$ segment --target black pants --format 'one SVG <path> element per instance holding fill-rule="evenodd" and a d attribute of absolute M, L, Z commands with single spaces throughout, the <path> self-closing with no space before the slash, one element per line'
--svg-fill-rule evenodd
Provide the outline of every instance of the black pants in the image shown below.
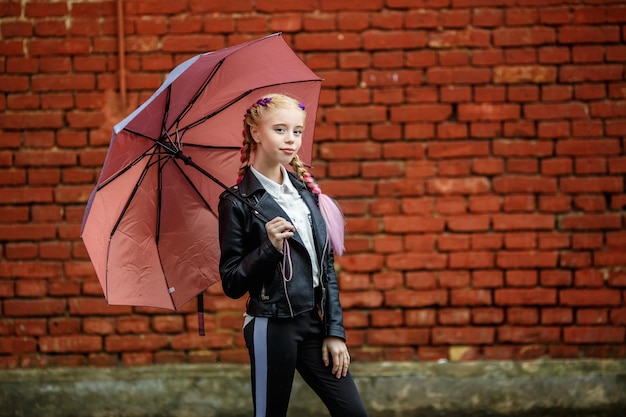
<path fill-rule="evenodd" d="M 366 417 L 367 415 L 356 387 L 350 373 L 345 377 L 338 379 L 331 373 L 332 363 L 328 367 L 324 365 L 322 358 L 322 345 L 324 337 L 324 327 L 315 313 L 306 313 L 294 318 L 280 319 L 256 317 L 244 329 L 244 337 L 249 351 L 251 363 L 251 378 L 255 417 L 285 417 L 287 412 L 295 371 L 297 369 L 302 378 L 316 393 L 324 403 L 333 417 Z"/>

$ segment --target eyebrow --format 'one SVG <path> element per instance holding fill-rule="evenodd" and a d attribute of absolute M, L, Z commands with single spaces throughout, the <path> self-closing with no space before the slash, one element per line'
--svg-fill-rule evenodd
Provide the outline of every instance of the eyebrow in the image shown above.
<path fill-rule="evenodd" d="M 271 126 L 274 127 L 285 127 L 285 129 L 288 125 L 285 123 L 277 123 Z M 297 128 L 304 129 L 304 126 L 302 125 L 298 125 L 294 127 Z"/>

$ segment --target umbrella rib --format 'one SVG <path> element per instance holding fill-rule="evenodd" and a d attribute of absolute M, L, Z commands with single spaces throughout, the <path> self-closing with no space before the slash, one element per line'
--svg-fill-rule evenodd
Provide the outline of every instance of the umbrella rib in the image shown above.
<path fill-rule="evenodd" d="M 206 176 L 220 186 L 227 192 L 232 195 L 250 208 L 256 216 L 257 215 L 262 221 L 269 222 L 269 217 L 264 214 L 260 211 L 253 205 L 247 200 L 243 198 L 232 190 L 217 178 L 213 175 L 197 164 L 192 160 L 192 158 L 186 155 L 182 151 L 178 151 L 173 157 L 183 160 L 184 163 L 191 166 Z"/>
<path fill-rule="evenodd" d="M 223 146 L 209 145 L 205 145 L 193 143 L 185 143 L 185 147 L 190 147 L 202 149 L 209 149 L 230 150 L 238 150 L 241 148 L 238 146 Z"/>
<path fill-rule="evenodd" d="M 157 149 L 156 143 L 150 148 L 137 157 L 136 159 L 132 161 L 122 169 L 110 177 L 105 181 L 101 184 L 97 184 L 97 192 L 103 188 L 114 180 L 121 176 L 123 174 L 139 162 L 140 160 L 149 155 L 155 155 L 149 151 Z"/>
<path fill-rule="evenodd" d="M 203 83 L 198 89 L 187 105 L 175 120 L 171 124 L 165 131 L 168 132 L 173 126 L 178 124 L 182 119 L 191 109 L 202 93 L 210 83 L 217 73 L 226 58 L 223 58 L 216 64 L 212 71 Z M 168 98 L 167 108 L 169 109 L 169 93 Z M 165 117 L 164 119 L 164 128 L 165 126 Z M 169 88 L 171 92 L 171 84 Z"/>
<path fill-rule="evenodd" d="M 152 161 L 147 164 L 146 165 L 143 170 L 128 199 L 125 204 L 112 229 L 111 228 L 110 239 L 114 235 L 121 221 L 129 207 L 145 177 L 148 171 L 153 164 L 159 162 L 159 160 L 155 161 Z M 150 156 L 151 161 L 157 153 L 155 153 Z"/>
<path fill-rule="evenodd" d="M 158 140 L 154 138 L 143 133 L 135 131 L 131 129 L 125 127 L 121 130 L 128 132 L 132 134 L 152 141 L 155 142 Z"/>
<path fill-rule="evenodd" d="M 173 160 L 174 164 L 174 165 L 180 172 L 189 184 L 197 194 L 198 196 L 203 202 L 210 212 L 217 216 L 217 215 L 211 206 L 189 177 L 183 170 L 179 163 L 175 160 Z"/>
<path fill-rule="evenodd" d="M 171 88 L 172 90 L 171 84 L 167 87 L 166 100 L 164 114 L 162 120 L 162 124 L 161 128 L 162 130 L 161 137 L 165 134 L 167 134 L 166 122 L 169 114 L 170 105 L 171 93 Z"/>
<path fill-rule="evenodd" d="M 281 85 L 296 84 L 310 82 L 320 82 L 321 80 L 318 79 L 314 80 L 302 80 L 290 82 L 277 83 L 273 84 L 266 85 L 258 88 L 248 90 L 243 93 L 220 108 L 213 112 L 184 127 L 179 129 L 182 135 L 188 130 L 197 126 L 203 123 L 207 120 L 215 116 L 253 92 L 261 88 L 266 88 L 275 87 Z"/>

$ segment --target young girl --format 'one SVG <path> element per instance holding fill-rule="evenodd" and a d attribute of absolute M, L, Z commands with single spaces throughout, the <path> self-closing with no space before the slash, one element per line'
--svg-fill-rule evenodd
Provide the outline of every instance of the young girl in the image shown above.
<path fill-rule="evenodd" d="M 249 293 L 243 331 L 251 362 L 251 377 L 255 417 L 286 417 L 295 369 L 317 394 L 334 417 L 366 416 L 366 412 L 349 371 L 350 359 L 347 349 L 333 255 L 325 220 L 319 208 L 320 190 L 297 156 L 301 146 L 306 116 L 303 105 L 286 95 L 272 94 L 260 99 L 249 108 L 244 118 L 243 145 L 238 184 L 231 189 L 239 198 L 228 192 L 222 194 L 219 205 L 220 243 L 221 248 L 220 271 L 224 291 L 227 296 L 237 299 Z M 285 169 L 284 164 L 290 164 L 295 174 Z"/>

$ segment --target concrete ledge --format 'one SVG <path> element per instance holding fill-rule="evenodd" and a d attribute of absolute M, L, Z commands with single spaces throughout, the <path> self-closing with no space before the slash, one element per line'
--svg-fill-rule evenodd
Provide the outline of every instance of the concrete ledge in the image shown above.
<path fill-rule="evenodd" d="M 626 361 L 610 360 L 593 360 L 512 362 L 489 361 L 450 363 L 394 363 L 354 364 L 352 370 L 371 417 L 448 416 L 539 416 L 544 417 L 569 416 L 624 417 L 626 408 Z M 139 368 L 74 368 L 0 371 L 0 416 L 95 417 L 235 417 L 251 415 L 251 406 L 248 365 L 209 364 L 205 365 L 174 365 Z M 327 415 L 324 406 L 301 380 L 297 379 L 294 387 L 289 416 L 303 417 Z"/>

